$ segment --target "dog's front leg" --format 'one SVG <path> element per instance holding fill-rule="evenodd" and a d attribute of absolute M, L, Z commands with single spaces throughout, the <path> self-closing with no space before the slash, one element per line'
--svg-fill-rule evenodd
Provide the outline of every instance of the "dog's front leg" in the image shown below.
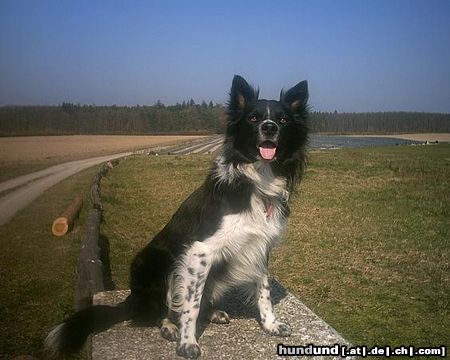
<path fill-rule="evenodd" d="M 260 315 L 261 325 L 265 331 L 272 335 L 281 336 L 289 336 L 291 333 L 291 329 L 289 325 L 278 320 L 277 320 L 273 310 L 269 284 L 267 275 L 264 275 L 261 279 L 259 286 L 258 301 L 258 307 Z"/>
<path fill-rule="evenodd" d="M 199 314 L 201 301 L 204 287 L 212 262 L 213 255 L 206 245 L 196 241 L 186 254 L 184 259 L 183 278 L 185 292 L 185 296 L 180 317 L 180 338 L 177 347 L 177 354 L 186 358 L 196 358 L 200 356 L 201 352 L 196 337 L 196 325 Z"/>

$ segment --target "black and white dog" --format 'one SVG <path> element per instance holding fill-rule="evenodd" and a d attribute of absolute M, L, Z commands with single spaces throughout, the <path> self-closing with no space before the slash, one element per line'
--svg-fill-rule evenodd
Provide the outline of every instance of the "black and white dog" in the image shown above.
<path fill-rule="evenodd" d="M 215 161 L 205 181 L 180 207 L 169 222 L 136 257 L 131 265 L 130 296 L 116 307 L 95 305 L 74 314 L 50 332 L 46 340 L 47 347 L 55 354 L 74 353 L 82 347 L 89 334 L 105 330 L 117 322 L 132 319 L 137 323 L 159 325 L 164 338 L 177 342 L 177 354 L 187 358 L 197 358 L 201 353 L 196 336 L 196 325 L 200 310 L 210 308 L 212 322 L 229 323 L 229 317 L 225 312 L 212 308 L 229 288 L 237 286 L 244 287 L 257 304 L 262 328 L 271 335 L 288 336 L 291 332 L 289 325 L 279 321 L 273 313 L 267 271 L 268 258 L 271 250 L 285 233 L 289 213 L 288 200 L 304 170 L 307 135 L 307 82 L 303 81 L 280 95 L 280 101 L 258 100 L 258 93 L 241 76 L 234 76 L 228 107 L 228 121 L 222 154 Z"/>

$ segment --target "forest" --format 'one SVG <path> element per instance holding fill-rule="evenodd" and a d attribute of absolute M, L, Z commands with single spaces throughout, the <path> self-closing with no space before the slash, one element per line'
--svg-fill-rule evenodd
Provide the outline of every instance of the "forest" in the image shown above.
<path fill-rule="evenodd" d="M 226 120 L 226 107 L 221 104 L 206 103 L 196 104 L 192 99 L 181 104 L 166 106 L 159 101 L 152 106 L 141 105 L 131 106 L 106 106 L 84 105 L 69 103 L 63 103 L 57 106 L 0 106 L 0 136 L 94 134 L 202 134 L 223 133 Z M 444 113 L 395 112 L 347 113 L 312 111 L 310 117 L 310 128 L 312 132 L 338 134 L 373 134 L 435 132 L 450 132 L 450 114 Z"/>

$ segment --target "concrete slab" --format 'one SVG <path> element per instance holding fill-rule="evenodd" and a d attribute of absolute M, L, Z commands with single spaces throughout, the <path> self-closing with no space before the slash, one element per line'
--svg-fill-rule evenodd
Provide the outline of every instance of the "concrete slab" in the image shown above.
<path fill-rule="evenodd" d="M 257 312 L 253 307 L 243 304 L 238 291 L 231 293 L 224 299 L 223 304 L 220 308 L 228 312 L 231 318 L 231 323 L 226 325 L 212 324 L 202 324 L 200 331 L 199 344 L 202 351 L 201 359 L 279 359 L 284 358 L 277 355 L 277 345 L 304 346 L 311 344 L 323 346 L 339 344 L 349 346 L 351 345 L 330 326 L 315 314 L 296 297 L 284 289 L 280 283 L 272 278 L 271 286 L 274 308 L 279 317 L 291 325 L 293 332 L 291 336 L 283 338 L 271 336 L 265 333 L 255 319 Z M 175 352 L 176 344 L 163 339 L 160 335 L 158 327 L 150 328 L 134 327 L 128 322 L 123 322 L 106 331 L 92 337 L 92 360 L 103 360 L 181 359 Z M 100 292 L 94 296 L 94 304 L 115 304 L 125 299 L 129 291 Z M 339 355 L 334 356 L 314 356 L 313 359 L 342 359 Z"/>

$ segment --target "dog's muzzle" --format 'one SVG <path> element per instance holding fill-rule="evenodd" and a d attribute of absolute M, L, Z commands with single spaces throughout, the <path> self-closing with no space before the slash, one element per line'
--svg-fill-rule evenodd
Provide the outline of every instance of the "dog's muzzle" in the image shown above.
<path fill-rule="evenodd" d="M 279 129 L 278 125 L 272 120 L 264 120 L 260 126 L 260 134 L 259 138 L 260 142 L 259 141 L 258 147 L 260 155 L 264 160 L 271 161 L 275 159 L 278 145 L 278 141 Z"/>
<path fill-rule="evenodd" d="M 273 121 L 271 120 L 264 120 L 261 124 L 261 128 L 260 128 L 262 135 L 263 135 L 268 138 L 272 138 L 273 137 L 278 133 L 279 129 L 278 125 Z"/>

